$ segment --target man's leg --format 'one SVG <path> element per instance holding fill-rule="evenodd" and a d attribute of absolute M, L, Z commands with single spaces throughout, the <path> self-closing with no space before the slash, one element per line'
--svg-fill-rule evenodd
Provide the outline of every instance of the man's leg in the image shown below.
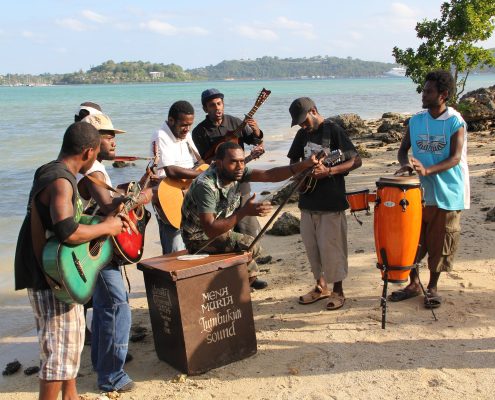
<path fill-rule="evenodd" d="M 162 221 L 163 220 L 158 219 L 159 231 L 160 236 L 160 240 L 162 247 L 162 254 L 168 254 L 185 249 L 184 243 L 182 239 L 180 230 L 177 229 L 171 225 Z"/>
<path fill-rule="evenodd" d="M 80 363 L 80 356 L 84 343 L 84 314 L 82 305 L 71 305 L 61 302 L 56 298 L 51 290 L 36 290 L 28 289 L 29 299 L 34 312 L 40 347 L 40 354 L 41 366 L 39 374 L 39 399 L 49 400 L 58 398 L 58 393 L 62 390 L 63 400 L 77 400 L 76 378 Z"/>
<path fill-rule="evenodd" d="M 127 354 L 130 329 L 131 325 L 131 313 L 127 293 L 119 266 L 109 265 L 100 272 L 93 297 L 93 338 L 91 355 L 93 366 L 98 376 L 98 385 L 101 390 L 108 391 L 118 390 L 130 383 L 131 379 L 124 370 L 125 359 Z"/>

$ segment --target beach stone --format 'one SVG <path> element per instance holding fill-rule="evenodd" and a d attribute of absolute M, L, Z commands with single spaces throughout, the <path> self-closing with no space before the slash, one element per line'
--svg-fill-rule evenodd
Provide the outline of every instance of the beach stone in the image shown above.
<path fill-rule="evenodd" d="M 479 130 L 477 129 L 486 130 L 487 128 L 487 124 L 475 124 L 475 122 L 485 121 L 489 121 L 489 124 L 493 123 L 495 119 L 495 85 L 486 88 L 482 88 L 469 92 L 462 96 L 459 102 L 459 108 L 461 111 L 463 117 L 468 124 L 469 129 L 474 130 Z"/>
<path fill-rule="evenodd" d="M 293 181 L 275 193 L 271 201 L 272 204 L 276 205 L 280 205 L 285 199 L 293 189 L 295 185 L 299 182 Z M 291 194 L 288 200 L 288 203 L 297 203 L 299 199 L 299 192 L 296 190 L 295 192 Z"/>
<path fill-rule="evenodd" d="M 493 222 L 495 222 L 495 208 L 494 206 L 486 215 L 486 221 Z"/>
<path fill-rule="evenodd" d="M 18 360 L 14 360 L 14 361 L 8 363 L 2 373 L 3 376 L 6 376 L 11 375 L 15 373 L 20 369 L 22 365 L 21 364 Z"/>
<path fill-rule="evenodd" d="M 401 131 L 391 130 L 384 133 L 380 133 L 374 134 L 374 138 L 378 139 L 387 144 L 401 142 L 402 139 L 404 134 L 405 133 Z"/>
<path fill-rule="evenodd" d="M 400 131 L 398 132 L 405 131 L 405 129 L 404 124 L 401 122 L 385 119 L 377 129 L 378 134 L 379 133 L 386 133 L 392 131 Z"/>
<path fill-rule="evenodd" d="M 363 119 L 359 115 L 352 113 L 346 114 L 340 114 L 330 119 L 340 126 L 346 131 L 349 136 L 361 136 L 369 134 L 369 130 Z"/>
<path fill-rule="evenodd" d="M 273 228 L 267 231 L 267 233 L 272 235 L 279 236 L 287 236 L 300 233 L 300 219 L 293 215 L 288 212 L 284 212 L 280 218 L 274 223 Z"/>
<path fill-rule="evenodd" d="M 114 161 L 112 164 L 113 167 L 116 168 L 122 168 L 127 167 L 131 165 L 132 164 L 124 161 Z"/>
<path fill-rule="evenodd" d="M 366 147 L 361 144 L 357 146 L 356 149 L 361 158 L 371 158 L 371 154 L 366 148 Z"/>

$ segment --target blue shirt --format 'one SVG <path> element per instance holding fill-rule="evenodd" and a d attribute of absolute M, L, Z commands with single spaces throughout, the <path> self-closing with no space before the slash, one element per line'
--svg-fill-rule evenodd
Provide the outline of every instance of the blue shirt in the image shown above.
<path fill-rule="evenodd" d="M 421 162 L 426 168 L 439 163 L 450 156 L 451 148 L 451 137 L 463 126 L 465 130 L 461 161 L 453 167 L 445 171 L 425 177 L 420 176 L 420 180 L 424 190 L 425 205 L 432 205 L 447 210 L 461 210 L 469 208 L 469 175 L 467 163 L 467 127 L 461 115 L 449 106 L 444 113 L 435 120 L 426 109 L 410 118 L 409 127 L 410 137 L 413 156 Z"/>

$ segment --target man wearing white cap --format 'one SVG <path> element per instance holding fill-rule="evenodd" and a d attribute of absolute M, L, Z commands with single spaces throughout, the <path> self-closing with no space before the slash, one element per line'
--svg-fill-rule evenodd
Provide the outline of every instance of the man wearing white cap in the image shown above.
<path fill-rule="evenodd" d="M 93 296 L 93 310 L 91 356 L 93 366 L 98 376 L 98 388 L 106 392 L 114 391 L 121 392 L 127 392 L 132 390 L 135 384 L 123 369 L 127 353 L 129 336 L 131 324 L 131 313 L 128 298 L 121 271 L 121 265 L 113 261 L 100 271 Z M 83 121 L 89 123 L 98 129 L 101 139 L 100 152 L 93 166 L 86 174 L 105 182 L 108 186 L 113 186 L 102 160 L 111 160 L 115 158 L 115 135 L 126 131 L 115 129 L 109 117 L 103 114 L 85 116 Z M 79 191 L 84 200 L 90 200 L 90 205 L 97 205 L 102 215 L 111 215 L 119 207 L 123 200 L 123 196 L 116 195 L 107 189 L 96 184 L 87 177 L 83 177 L 78 184 Z M 140 198 L 140 204 L 146 204 L 151 198 L 151 189 L 145 189 Z"/>

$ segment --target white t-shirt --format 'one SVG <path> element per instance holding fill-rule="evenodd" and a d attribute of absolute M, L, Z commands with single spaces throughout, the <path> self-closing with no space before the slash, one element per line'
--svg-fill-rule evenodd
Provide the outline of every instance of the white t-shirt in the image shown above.
<path fill-rule="evenodd" d="M 167 124 L 167 122 L 164 122 L 163 126 L 151 135 L 151 150 L 153 153 L 153 142 L 157 142 L 158 146 L 159 157 L 157 173 L 158 177 L 164 177 L 167 175 L 162 167 L 173 166 L 178 166 L 184 168 L 192 168 L 197 161 L 194 152 L 199 153 L 192 139 L 191 132 L 188 132 L 185 139 L 179 139 L 174 136 Z"/>

